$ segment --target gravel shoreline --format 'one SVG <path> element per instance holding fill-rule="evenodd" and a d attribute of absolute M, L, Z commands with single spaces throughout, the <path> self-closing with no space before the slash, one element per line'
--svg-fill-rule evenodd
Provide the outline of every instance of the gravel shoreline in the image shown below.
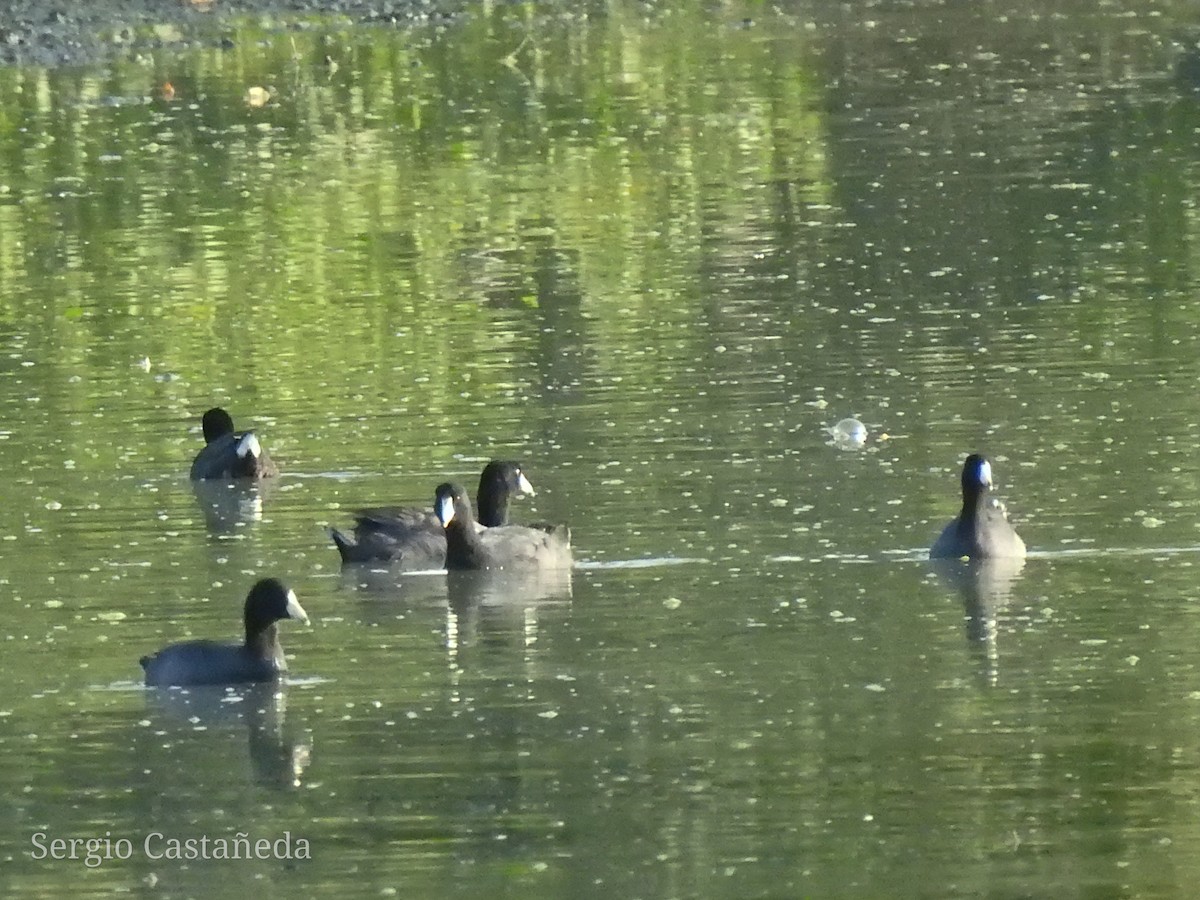
<path fill-rule="evenodd" d="M 51 67 L 89 65 L 120 54 L 161 47 L 214 44 L 228 39 L 226 35 L 235 20 L 251 16 L 260 24 L 277 25 L 282 29 L 300 21 L 311 22 L 324 18 L 354 24 L 401 24 L 453 18 L 459 10 L 455 4 L 438 0 L 219 0 L 61 0 L 52 3 L 46 0 L 0 0 L 0 65 Z"/>

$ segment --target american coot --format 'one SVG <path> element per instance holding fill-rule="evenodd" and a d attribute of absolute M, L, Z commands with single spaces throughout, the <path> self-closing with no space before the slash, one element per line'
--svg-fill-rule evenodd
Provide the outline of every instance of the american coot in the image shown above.
<path fill-rule="evenodd" d="M 250 591 L 244 605 L 245 640 L 241 644 L 201 640 L 172 644 L 152 655 L 141 658 L 140 663 L 145 671 L 145 684 L 152 686 L 221 684 L 268 681 L 286 670 L 286 663 L 278 638 L 276 622 L 282 619 L 298 619 L 308 624 L 308 618 L 293 592 L 276 579 L 269 578 L 258 581 Z"/>
<path fill-rule="evenodd" d="M 516 525 L 508 525 L 483 529 L 477 526 L 469 499 L 461 486 L 444 482 L 435 491 L 435 511 L 445 531 L 447 544 L 445 565 L 448 570 L 473 570 L 541 567 L 546 568 L 570 566 L 572 561 L 569 529 L 565 524 L 535 528 Z"/>
<path fill-rule="evenodd" d="M 414 507 L 376 507 L 357 511 L 353 538 L 336 529 L 329 530 L 344 563 L 402 561 L 407 568 L 440 568 L 444 565 L 446 550 L 445 533 L 433 510 Z M 482 526 L 493 527 L 507 524 L 510 498 L 513 494 L 534 496 L 534 489 L 517 462 L 493 460 L 486 465 L 480 477 L 477 497 L 480 513 L 478 521 Z"/>
<path fill-rule="evenodd" d="M 1024 543 L 1008 521 L 1004 506 L 990 492 L 992 487 L 991 464 L 982 454 L 970 454 L 964 463 L 961 479 L 963 503 L 959 516 L 946 525 L 941 534 L 930 550 L 930 558 L 950 558 L 967 557 L 973 559 L 1004 557 L 1024 557 L 1026 552 Z"/>
<path fill-rule="evenodd" d="M 279 472 L 253 431 L 235 432 L 233 420 L 223 408 L 214 408 L 207 411 L 202 418 L 202 428 L 206 445 L 194 459 L 189 477 L 193 480 L 241 478 L 264 478 L 276 476 Z"/>

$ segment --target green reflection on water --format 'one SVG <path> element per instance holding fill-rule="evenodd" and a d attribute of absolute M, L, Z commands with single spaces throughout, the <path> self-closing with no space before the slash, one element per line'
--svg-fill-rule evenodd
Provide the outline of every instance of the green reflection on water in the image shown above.
<path fill-rule="evenodd" d="M 1172 84 L 1164 34 L 1183 13 L 1056 4 L 1055 14 L 883 4 L 860 16 L 843 6 L 647 8 L 616 3 L 577 16 L 540 5 L 500 6 L 430 27 L 237 28 L 231 50 L 153 51 L 87 70 L 0 70 L 0 465 L 9 476 L 0 528 L 7 549 L 6 696 L 0 708 L 9 886 L 51 894 L 66 885 L 232 891 L 259 875 L 264 892 L 705 896 L 1144 893 L 1184 895 L 1194 880 L 1192 610 L 1196 466 L 1195 98 Z M 586 568 L 558 595 L 458 600 L 439 575 L 376 592 L 341 576 L 321 526 L 370 501 L 428 502 L 432 484 L 499 454 L 525 458 L 540 494 L 521 516 L 571 520 Z M 180 714 L 133 689 L 138 655 L 181 635 L 232 636 L 246 584 L 265 572 L 289 574 L 319 626 L 285 633 L 298 683 L 261 715 Z M 996 455 L 1000 487 L 1036 557 L 990 605 L 912 561 L 954 510 L 957 462 L 976 446 Z M 24 855 L 31 832 L 140 834 L 157 826 L 187 835 L 248 829 L 312 835 L 313 864 L 76 867 L 46 867 Z M 261 432 L 285 472 L 254 519 L 211 532 L 184 479 L 202 411 L 216 401 Z M 834 453 L 820 429 L 849 414 L 875 436 L 863 454 Z"/>

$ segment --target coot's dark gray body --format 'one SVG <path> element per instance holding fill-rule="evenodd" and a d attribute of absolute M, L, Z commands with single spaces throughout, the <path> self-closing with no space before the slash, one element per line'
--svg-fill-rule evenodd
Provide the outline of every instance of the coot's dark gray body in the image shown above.
<path fill-rule="evenodd" d="M 194 459 L 190 472 L 190 479 L 195 480 L 246 478 L 260 479 L 278 475 L 278 470 L 253 431 L 235 432 L 231 416 L 222 408 L 212 408 L 205 413 L 202 420 L 202 427 L 206 445 Z"/>
<path fill-rule="evenodd" d="M 176 686 L 226 684 L 267 681 L 276 677 L 286 670 L 286 662 L 278 638 L 277 622 L 282 619 L 298 619 L 307 623 L 308 618 L 293 592 L 276 579 L 270 578 L 257 582 L 246 597 L 243 613 L 245 637 L 242 643 L 226 643 L 208 640 L 195 640 L 173 644 L 139 660 L 145 672 L 145 683 L 150 686 Z"/>
<path fill-rule="evenodd" d="M 1008 520 L 1005 508 L 991 493 L 992 483 L 990 462 L 981 454 L 971 454 L 965 461 L 961 477 L 963 504 L 959 516 L 947 524 L 930 550 L 930 558 L 960 558 L 982 559 L 1004 557 L 1025 557 L 1026 546 Z"/>
<path fill-rule="evenodd" d="M 344 563 L 383 563 L 400 562 L 405 569 L 445 567 L 446 539 L 444 530 L 433 510 L 414 507 L 376 507 L 359 510 L 355 515 L 355 525 L 353 538 L 334 528 L 330 532 Z M 494 460 L 487 464 L 480 476 L 477 498 L 481 511 L 478 521 L 482 526 L 493 527 L 507 524 L 510 500 L 513 495 L 534 495 L 534 489 L 517 462 Z"/>

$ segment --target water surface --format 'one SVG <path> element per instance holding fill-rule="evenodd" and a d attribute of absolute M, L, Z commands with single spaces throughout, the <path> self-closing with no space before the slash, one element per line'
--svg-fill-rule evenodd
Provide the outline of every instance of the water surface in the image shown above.
<path fill-rule="evenodd" d="M 263 893 L 268 896 L 1189 896 L 1197 871 L 1197 493 L 1196 135 L 1200 100 L 1174 74 L 1186 10 L 1130 4 L 965 8 L 926 4 L 735 6 L 706 11 L 614 3 L 569 16 L 553 6 L 481 7 L 446 22 L 368 27 L 314 20 L 287 32 L 244 23 L 226 46 L 140 51 L 88 69 L 0 69 L 0 462 L 9 484 L 0 520 L 8 601 L 0 721 L 5 893 Z M 515 506 L 517 520 L 571 522 L 578 565 L 560 578 L 494 579 L 342 571 L 325 529 L 378 502 L 426 503 L 447 476 L 469 483 L 489 457 L 520 458 L 539 493 Z M 139 685 L 138 656 L 183 636 L 235 636 L 245 591 L 266 574 L 295 587 L 315 625 L 283 628 L 292 670 L 279 690 L 146 693 Z M 984 451 L 1031 556 L 1022 567 L 930 567 L 923 552 L 957 507 L 958 468 L 969 451 Z M 265 490 L 199 499 L 186 480 L 203 410 L 216 403 L 259 432 L 284 474 Z M 141 841 L 151 835 L 304 838 L 311 860 L 151 860 Z M 36 860 L 33 834 L 132 840 L 129 860 Z M 827 429 L 852 416 L 869 429 L 863 447 L 832 446 Z"/>

